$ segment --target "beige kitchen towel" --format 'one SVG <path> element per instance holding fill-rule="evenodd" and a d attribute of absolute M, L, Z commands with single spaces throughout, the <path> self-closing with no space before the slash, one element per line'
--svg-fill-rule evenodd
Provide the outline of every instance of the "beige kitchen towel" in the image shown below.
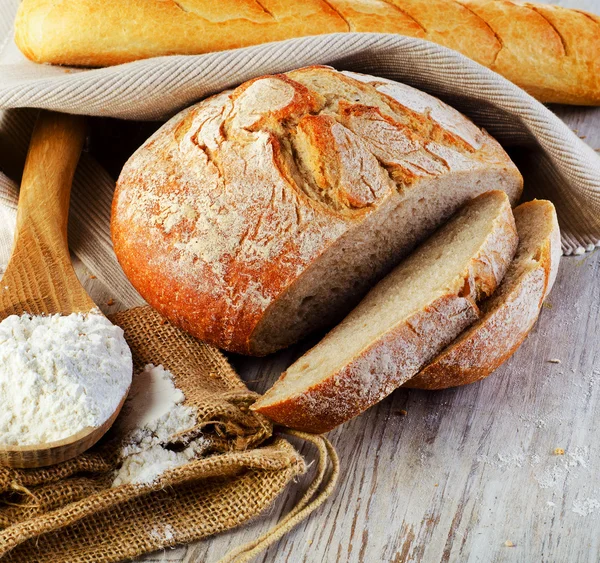
<path fill-rule="evenodd" d="M 407 83 L 442 98 L 468 115 L 479 125 L 485 128 L 507 148 L 521 166 L 526 179 L 528 195 L 552 200 L 556 205 L 563 234 L 563 250 L 565 254 L 580 253 L 600 245 L 600 157 L 548 109 L 509 81 L 458 53 L 423 40 L 388 34 L 335 34 L 301 38 L 236 50 L 195 56 L 158 57 L 108 68 L 85 70 L 33 64 L 22 56 L 12 41 L 12 21 L 19 0 L 1 0 L 0 5 L 0 108 L 34 107 L 74 113 L 142 120 L 163 120 L 195 101 L 259 75 L 280 72 L 311 64 L 328 64 L 340 69 L 368 73 Z"/>

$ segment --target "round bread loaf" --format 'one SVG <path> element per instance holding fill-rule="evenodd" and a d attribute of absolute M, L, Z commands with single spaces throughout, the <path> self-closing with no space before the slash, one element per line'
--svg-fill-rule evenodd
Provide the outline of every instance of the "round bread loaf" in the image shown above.
<path fill-rule="evenodd" d="M 375 282 L 464 203 L 479 194 L 493 189 L 505 191 L 514 205 L 522 191 L 522 176 L 498 143 L 461 114 L 435 98 L 402 84 L 369 76 L 338 72 L 328 67 L 309 67 L 284 74 L 257 78 L 186 109 L 160 128 L 126 163 L 118 182 L 113 205 L 112 230 L 115 252 L 126 274 L 143 297 L 169 320 L 203 340 L 230 351 L 261 356 L 291 344 L 311 331 L 330 326 L 348 312 Z"/>

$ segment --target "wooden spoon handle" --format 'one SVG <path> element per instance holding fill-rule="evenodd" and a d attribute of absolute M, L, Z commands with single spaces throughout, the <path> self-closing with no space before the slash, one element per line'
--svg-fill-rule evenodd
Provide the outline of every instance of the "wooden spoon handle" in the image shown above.
<path fill-rule="evenodd" d="M 20 190 L 17 219 L 17 230 L 14 246 L 18 246 L 20 235 L 23 231 L 32 232 L 44 239 L 44 245 L 68 257 L 67 227 L 71 187 L 74 174 L 81 152 L 85 138 L 85 122 L 84 117 L 57 113 L 41 112 L 34 129 L 26 161 Z"/>
<path fill-rule="evenodd" d="M 17 226 L 13 251 L 0 285 L 0 321 L 10 314 L 66 314 L 90 311 L 95 306 L 79 282 L 71 264 L 67 238 L 67 226 L 71 185 L 85 137 L 85 123 L 82 117 L 46 112 L 42 112 L 35 127 L 25 165 L 19 199 L 17 217 Z"/>

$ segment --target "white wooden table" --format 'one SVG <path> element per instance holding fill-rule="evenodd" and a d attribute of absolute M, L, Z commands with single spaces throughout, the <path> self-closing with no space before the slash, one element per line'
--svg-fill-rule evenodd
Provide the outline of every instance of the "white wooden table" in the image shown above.
<path fill-rule="evenodd" d="M 488 379 L 466 387 L 438 392 L 399 389 L 377 406 L 329 434 L 342 462 L 339 486 L 328 502 L 266 553 L 257 561 L 358 562 L 596 562 L 600 561 L 600 251 L 590 254 L 563 258 L 557 282 L 533 332 L 513 357 Z M 266 515 L 242 528 L 196 544 L 146 556 L 139 561 L 191 563 L 214 562 L 232 548 L 253 539 L 273 526 L 295 504 L 312 475 L 311 471 L 297 483 L 291 484 Z M 263 392 L 301 351 L 295 348 L 266 359 L 231 358 L 250 388 Z M 600 109 L 557 107 L 553 109 L 594 148 L 600 148 Z M 79 267 L 79 272 L 91 294 L 101 306 L 109 301 L 110 292 Z M 303 455 L 312 460 L 311 448 L 297 443 Z M 120 308 L 117 303 L 102 308 L 108 313 Z M 555 448 L 564 449 L 564 455 L 555 455 Z"/>
<path fill-rule="evenodd" d="M 327 503 L 256 561 L 359 562 L 596 562 L 600 561 L 600 252 L 562 259 L 558 280 L 534 330 L 516 354 L 490 378 L 470 386 L 438 392 L 399 389 L 380 404 L 329 434 L 342 462 L 338 488 Z M 266 514 L 242 528 L 195 544 L 143 557 L 139 561 L 188 563 L 215 562 L 232 548 L 249 541 L 272 527 L 296 503 L 312 476 L 312 472 L 290 486 Z M 301 351 L 296 348 L 262 360 L 233 357 L 233 363 L 250 388 L 263 392 Z M 594 148 L 600 149 L 600 109 L 555 107 L 555 111 Z M 119 309 L 119 303 L 109 306 L 110 291 L 78 266 L 84 285 L 106 313 Z M 577 6 L 600 12 L 600 0 L 581 0 Z M 295 443 L 308 460 L 313 459 L 310 447 Z M 564 455 L 556 455 L 556 448 L 564 449 Z"/>

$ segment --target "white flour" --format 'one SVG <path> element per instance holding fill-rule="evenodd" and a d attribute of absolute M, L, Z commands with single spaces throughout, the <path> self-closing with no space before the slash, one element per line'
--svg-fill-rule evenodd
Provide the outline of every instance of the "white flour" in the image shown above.
<path fill-rule="evenodd" d="M 167 524 L 166 526 L 160 527 L 156 526 L 151 530 L 150 535 L 153 539 L 156 539 L 160 541 L 169 541 L 173 540 L 175 536 L 174 531 L 171 525 Z"/>
<path fill-rule="evenodd" d="M 580 478 L 588 472 L 588 463 L 590 456 L 590 450 L 589 446 L 578 446 L 562 455 L 551 456 L 552 464 L 545 467 L 543 471 L 536 473 L 535 477 L 540 488 L 547 489 L 563 490 L 568 477 L 571 476 Z"/>
<path fill-rule="evenodd" d="M 0 445 L 27 445 L 48 443 L 71 436 L 87 427 L 100 426 L 113 414 L 131 383 L 133 367 L 131 353 L 120 328 L 115 326 L 97 310 L 86 314 L 39 316 L 9 316 L 0 323 Z"/>
<path fill-rule="evenodd" d="M 578 499 L 573 502 L 572 509 L 573 512 L 581 516 L 588 516 L 593 514 L 597 512 L 600 507 L 600 500 L 593 498 L 587 498 L 583 499 Z"/>
<path fill-rule="evenodd" d="M 176 435 L 195 426 L 196 422 L 195 411 L 191 408 L 183 405 L 185 397 L 181 390 L 175 387 L 171 373 L 162 367 L 149 364 L 134 380 L 130 394 L 118 422 L 121 430 L 127 434 L 126 444 L 121 452 L 125 460 L 114 478 L 113 486 L 128 484 L 148 484 L 154 482 L 166 470 L 181 466 L 203 453 L 209 443 L 201 437 L 195 439 L 181 451 L 173 451 L 166 446 Z"/>

